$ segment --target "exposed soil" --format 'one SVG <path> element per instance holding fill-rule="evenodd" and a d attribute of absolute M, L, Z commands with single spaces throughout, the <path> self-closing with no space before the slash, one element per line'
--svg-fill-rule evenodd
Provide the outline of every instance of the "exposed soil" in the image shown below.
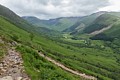
<path fill-rule="evenodd" d="M 111 25 L 109 26 L 104 28 L 100 30 L 95 31 L 91 33 L 89 34 L 91 35 L 96 35 L 101 33 L 111 28 L 113 26 Z"/>

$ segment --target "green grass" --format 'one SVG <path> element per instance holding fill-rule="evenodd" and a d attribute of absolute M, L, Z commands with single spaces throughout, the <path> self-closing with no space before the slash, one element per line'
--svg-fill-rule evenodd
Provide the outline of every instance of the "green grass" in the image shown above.
<path fill-rule="evenodd" d="M 27 48 L 29 47 L 21 46 L 23 47 L 19 47 L 16 49 L 22 53 L 23 61 L 24 59 L 24 64 L 26 71 L 30 76 L 32 79 L 33 80 L 57 80 L 55 79 L 60 80 L 79 80 L 80 78 L 80 77 L 73 75 L 65 71 L 64 71 L 53 64 L 47 61 L 41 57 L 39 57 L 39 56 L 36 52 L 31 49 L 33 48 Z M 1 17 L 0 18 L 0 28 L 1 28 L 0 32 L 1 36 L 0 37 L 2 37 L 4 41 L 6 41 L 8 43 L 15 41 L 14 40 L 18 42 L 19 44 L 23 44 L 27 46 L 28 44 L 31 47 L 35 47 L 37 49 L 41 49 L 41 45 L 36 45 L 35 41 L 36 42 L 37 41 L 41 42 L 42 40 L 42 43 L 46 43 L 48 41 L 46 41 L 47 39 L 41 37 L 35 36 L 34 35 L 34 39 L 32 42 L 30 38 L 30 33 L 27 32 L 19 28 L 18 28 L 14 25 L 7 21 Z M 4 55 L 6 50 L 4 50 L 4 44 L 0 43 L 0 56 Z M 38 68 L 39 66 L 39 70 Z M 30 61 L 31 60 L 33 61 Z M 39 71 L 41 72 L 38 72 Z"/>
<path fill-rule="evenodd" d="M 30 76 L 32 79 L 33 80 L 78 80 L 81 79 L 77 76 L 75 76 L 65 71 L 64 71 L 58 67 L 54 65 L 38 55 L 37 53 L 30 48 L 28 47 L 22 46 L 18 46 L 17 49 L 19 51 L 22 53 L 23 61 L 24 59 L 24 64 L 26 71 Z"/>
<path fill-rule="evenodd" d="M 101 80 L 109 80 L 113 79 L 118 80 L 120 77 L 120 66 L 118 61 L 117 61 L 120 57 L 120 55 L 114 52 L 114 51 L 111 47 L 107 46 L 105 42 L 99 41 L 91 41 L 91 43 L 90 44 L 86 44 L 82 46 L 81 47 L 81 43 L 75 43 L 75 41 L 71 42 L 65 42 L 67 41 L 62 42 L 54 40 L 50 40 L 47 38 L 42 37 L 39 35 L 34 34 L 34 36 L 32 42 L 30 36 L 31 34 L 19 28 L 7 21 L 1 17 L 0 18 L 0 36 L 2 36 L 9 41 L 6 42 L 14 41 L 13 40 L 19 43 L 20 44 L 31 47 L 27 49 L 25 48 L 27 47 L 21 47 L 18 49 L 21 53 L 22 51 L 23 58 L 25 62 L 24 64 L 27 72 L 32 78 L 33 80 L 37 80 L 38 78 L 42 78 L 46 80 L 50 80 L 54 78 L 58 79 L 59 80 L 63 79 L 64 80 L 64 78 L 68 80 L 75 80 L 73 79 L 79 80 L 78 77 L 77 77 L 66 72 L 62 70 L 50 63 L 43 59 L 44 58 L 38 57 L 36 58 L 37 53 L 36 53 L 33 51 L 30 49 L 33 48 L 37 50 L 41 50 L 47 55 L 57 60 L 66 65 L 66 66 L 84 73 L 95 76 Z M 37 72 L 35 68 L 39 67 L 41 68 L 37 70 L 41 70 L 41 72 Z M 55 69 L 54 70 L 48 67 L 53 66 L 51 67 Z M 59 78 L 57 78 L 55 77 L 59 75 L 60 75 Z M 30 61 L 31 59 L 33 63 L 29 63 Z M 30 66 L 31 64 L 31 67 L 27 67 Z M 68 73 L 67 74 L 67 75 L 64 74 Z M 105 47 L 100 47 L 103 46 Z M 54 75 L 57 74 L 56 76 Z"/>
<path fill-rule="evenodd" d="M 53 55 L 49 55 L 52 57 L 56 59 L 57 60 L 58 60 L 69 67 L 74 68 L 72 69 L 76 69 L 80 71 L 85 72 L 88 74 L 95 75 L 93 76 L 97 76 L 101 79 L 105 79 L 104 78 L 108 79 L 113 78 L 118 79 L 119 77 L 119 71 L 120 67 L 118 62 L 115 61 L 117 61 L 116 56 L 119 56 L 120 58 L 120 55 L 116 53 L 114 53 L 112 49 L 108 47 L 104 45 L 103 44 L 103 42 L 97 41 L 93 41 L 92 44 L 92 46 L 87 48 L 88 47 L 80 47 L 82 48 L 78 47 L 69 45 L 59 43 L 57 43 L 61 46 L 65 48 L 61 48 L 57 47 L 56 52 L 55 50 L 54 52 L 55 46 L 53 50 L 51 47 L 48 51 L 48 53 L 49 51 L 48 56 L 50 52 Z M 105 46 L 104 48 L 100 46 L 104 46 Z M 113 75 L 116 74 L 118 75 Z M 94 43 L 94 47 L 93 45 Z M 110 78 L 107 78 L 108 77 Z"/>
<path fill-rule="evenodd" d="M 64 41 L 74 43 L 79 43 L 77 44 L 81 43 L 84 43 L 86 41 L 84 40 L 77 40 L 67 39 L 63 39 Z"/>
<path fill-rule="evenodd" d="M 6 53 L 7 49 L 5 44 L 0 42 L 0 61 Z"/>

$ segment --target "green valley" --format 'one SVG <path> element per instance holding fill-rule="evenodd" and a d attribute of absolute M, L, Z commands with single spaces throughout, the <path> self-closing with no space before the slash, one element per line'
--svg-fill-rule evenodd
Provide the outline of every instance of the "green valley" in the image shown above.
<path fill-rule="evenodd" d="M 7 56 L 7 49 L 14 49 L 20 53 L 24 62 L 23 65 L 25 67 L 25 71 L 31 79 L 32 80 L 90 80 L 90 78 L 85 78 L 71 73 L 67 71 L 52 63 L 46 59 L 40 56 L 39 56 L 38 52 L 42 52 L 45 56 L 47 56 L 51 58 L 57 62 L 62 64 L 66 66 L 68 68 L 78 72 L 83 73 L 83 75 L 89 75 L 94 77 L 98 79 L 99 80 L 119 80 L 120 78 L 120 24 L 120 17 L 119 19 L 118 13 L 108 12 L 101 12 L 95 13 L 91 15 L 80 17 L 65 17 L 47 20 L 41 20 L 35 17 L 20 17 L 9 9 L 1 5 L 0 6 L 0 61 L 6 54 Z M 93 35 L 90 33 L 97 31 L 98 31 L 110 25 L 112 25 L 111 27 L 97 34 Z"/>

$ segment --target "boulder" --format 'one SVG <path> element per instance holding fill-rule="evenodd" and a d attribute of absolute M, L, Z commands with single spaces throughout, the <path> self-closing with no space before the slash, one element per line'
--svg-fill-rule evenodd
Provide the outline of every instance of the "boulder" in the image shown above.
<path fill-rule="evenodd" d="M 22 80 L 22 77 L 17 77 L 17 80 Z"/>

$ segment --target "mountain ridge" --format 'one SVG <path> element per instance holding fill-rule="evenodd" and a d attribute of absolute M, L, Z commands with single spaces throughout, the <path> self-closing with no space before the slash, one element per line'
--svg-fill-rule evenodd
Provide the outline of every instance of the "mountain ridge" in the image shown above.
<path fill-rule="evenodd" d="M 78 23 L 81 24 L 81 23 L 86 25 L 86 26 L 90 24 L 91 22 L 92 24 L 92 20 L 93 21 L 99 16 L 107 12 L 103 11 L 99 11 L 101 12 L 94 13 L 90 15 L 85 16 L 71 17 L 61 17 L 53 19 L 46 20 L 37 18 L 38 17 L 30 16 L 23 16 L 22 18 L 26 20 L 32 24 L 39 27 L 44 27 L 55 30 L 65 32 L 73 31 L 74 27 L 75 28 L 79 27 Z M 72 30 L 70 29 L 71 27 L 72 29 Z"/>

